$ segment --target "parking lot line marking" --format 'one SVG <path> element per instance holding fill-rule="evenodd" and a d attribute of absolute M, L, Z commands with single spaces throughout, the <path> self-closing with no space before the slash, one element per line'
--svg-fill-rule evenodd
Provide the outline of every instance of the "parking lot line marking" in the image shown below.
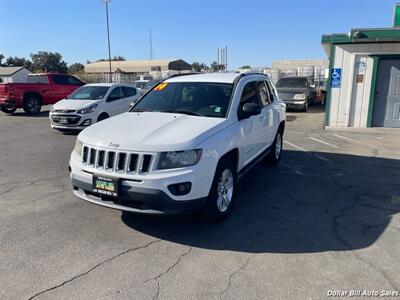
<path fill-rule="evenodd" d="M 326 145 L 333 147 L 337 149 L 340 147 L 337 146 L 332 144 L 318 139 L 313 137 L 309 137 L 310 139 Z"/>
<path fill-rule="evenodd" d="M 283 142 L 299 150 L 309 153 L 311 156 L 311 153 L 307 150 L 290 142 L 286 141 Z"/>
<path fill-rule="evenodd" d="M 333 134 L 333 136 L 349 141 L 349 142 L 360 143 L 359 141 L 343 136 L 337 134 Z"/>
<path fill-rule="evenodd" d="M 308 154 L 313 156 L 325 162 L 332 163 L 332 161 L 318 154 L 308 151 L 308 150 L 294 144 L 290 142 L 286 141 L 283 142 L 301 151 L 308 153 Z"/>

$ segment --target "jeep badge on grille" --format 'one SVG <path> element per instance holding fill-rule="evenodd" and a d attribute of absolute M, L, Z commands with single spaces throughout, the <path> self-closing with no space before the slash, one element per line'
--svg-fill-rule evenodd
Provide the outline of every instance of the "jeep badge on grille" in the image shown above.
<path fill-rule="evenodd" d="M 108 146 L 114 148 L 119 148 L 119 146 L 121 145 L 117 144 L 110 142 Z"/>

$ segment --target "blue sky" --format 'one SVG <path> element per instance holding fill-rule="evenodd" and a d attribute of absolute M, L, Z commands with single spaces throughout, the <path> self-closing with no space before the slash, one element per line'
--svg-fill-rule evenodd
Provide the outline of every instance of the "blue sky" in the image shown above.
<path fill-rule="evenodd" d="M 148 27 L 152 26 L 154 58 L 182 58 L 189 62 L 198 61 L 208 64 L 215 60 L 218 46 L 228 46 L 228 62 L 230 69 L 246 64 L 253 66 L 269 66 L 273 60 L 286 59 L 321 58 L 326 57 L 320 44 L 321 33 L 348 32 L 350 28 L 381 27 L 391 27 L 395 0 L 280 0 L 271 1 L 251 0 L 222 0 L 218 1 L 204 0 L 162 0 L 156 1 L 146 0 L 112 0 L 109 7 L 112 55 L 120 55 L 130 59 L 145 59 L 149 58 Z M 107 57 L 105 10 L 101 0 L 0 0 L 0 52 L 7 56 L 22 56 L 27 57 L 32 53 L 42 50 L 60 52 L 68 63 L 83 62 Z"/>

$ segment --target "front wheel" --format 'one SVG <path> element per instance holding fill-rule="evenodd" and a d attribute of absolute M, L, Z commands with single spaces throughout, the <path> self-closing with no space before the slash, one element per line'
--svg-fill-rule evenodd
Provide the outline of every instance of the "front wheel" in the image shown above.
<path fill-rule="evenodd" d="M 17 109 L 16 107 L 12 107 L 0 106 L 0 110 L 5 113 L 7 114 L 11 114 L 15 112 Z"/>
<path fill-rule="evenodd" d="M 214 222 L 219 221 L 223 219 L 230 214 L 236 196 L 237 184 L 237 174 L 235 165 L 231 160 L 227 158 L 223 158 L 219 163 L 216 171 L 210 192 L 207 199 L 206 203 L 201 212 L 203 217 L 207 220 Z"/>
<path fill-rule="evenodd" d="M 301 108 L 301 112 L 307 112 L 308 108 L 308 101 L 307 99 L 302 109 Z"/>

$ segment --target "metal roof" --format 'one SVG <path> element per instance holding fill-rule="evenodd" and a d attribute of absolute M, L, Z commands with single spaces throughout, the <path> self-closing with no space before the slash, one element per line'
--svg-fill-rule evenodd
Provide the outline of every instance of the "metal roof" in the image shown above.
<path fill-rule="evenodd" d="M 17 67 L 0 67 L 0 76 L 10 76 L 14 74 L 24 68 L 23 66 L 19 66 Z"/>
<path fill-rule="evenodd" d="M 117 61 L 111 61 L 111 66 L 112 72 L 116 72 L 118 68 L 121 72 L 133 73 L 141 73 L 148 72 L 152 71 L 152 68 L 158 68 L 161 70 L 190 70 L 191 66 L 186 62 L 180 59 L 162 59 L 158 60 L 139 60 Z M 109 61 L 103 61 L 99 62 L 96 62 L 85 65 L 85 73 L 105 73 L 109 72 Z"/>

